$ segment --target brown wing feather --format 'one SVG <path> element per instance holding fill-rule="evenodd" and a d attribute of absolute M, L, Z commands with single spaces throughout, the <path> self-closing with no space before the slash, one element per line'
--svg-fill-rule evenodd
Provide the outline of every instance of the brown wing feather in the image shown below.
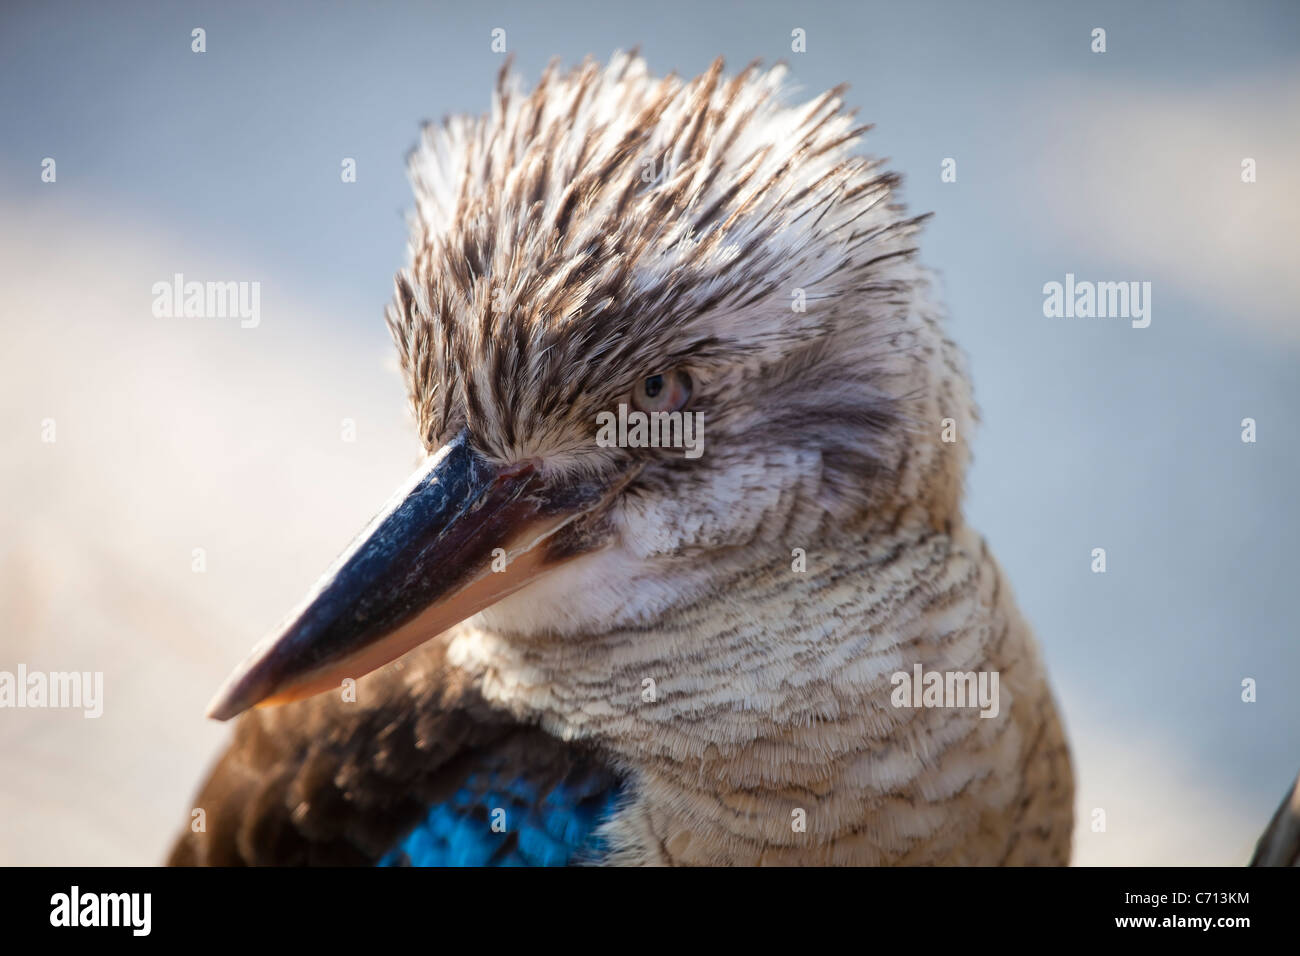
<path fill-rule="evenodd" d="M 436 642 L 396 664 L 358 681 L 355 702 L 343 702 L 341 693 L 328 693 L 297 703 L 248 713 L 238 720 L 233 740 L 197 796 L 194 808 L 203 810 L 203 831 L 184 831 L 171 852 L 168 865 L 356 865 L 373 863 L 419 820 L 429 805 L 456 790 L 476 752 L 508 746 L 522 752 L 553 751 L 559 744 L 535 729 L 523 727 L 487 705 L 461 674 L 445 665 L 443 646 Z M 520 747 L 520 738 L 530 739 L 535 746 Z"/>

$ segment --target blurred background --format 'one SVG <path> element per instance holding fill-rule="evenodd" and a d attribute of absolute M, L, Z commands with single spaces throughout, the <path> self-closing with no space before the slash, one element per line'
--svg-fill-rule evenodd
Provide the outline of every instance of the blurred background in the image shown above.
<path fill-rule="evenodd" d="M 503 56 L 490 48 L 497 27 L 528 83 L 553 56 L 569 64 L 640 44 L 652 71 L 695 75 L 721 54 L 733 71 L 755 58 L 788 61 L 798 100 L 849 81 L 848 102 L 876 126 L 865 146 L 905 175 L 903 197 L 914 211 L 934 211 L 922 240 L 923 260 L 939 271 L 955 337 L 969 353 L 981 414 L 967 512 L 995 548 L 1042 643 L 1076 752 L 1079 818 L 1076 864 L 1242 864 L 1300 764 L 1300 648 L 1292 611 L 1299 572 L 1300 385 L 1300 6 L 1293 3 L 701 3 L 648 3 L 5 3 L 0 23 L 0 670 L 103 671 L 104 716 L 86 720 L 79 711 L 0 709 L 0 864 L 156 864 L 187 817 L 193 791 L 230 729 L 202 718 L 207 700 L 250 646 L 272 628 L 411 469 L 419 452 L 381 313 L 404 255 L 409 194 L 403 161 L 422 120 L 485 109 Z M 1152 282 L 1152 323 L 1043 317 L 1043 283 L 1079 279 Z M 156 318 L 151 288 L 178 273 L 192 280 L 260 282 L 261 324 L 244 329 L 237 318 Z M 1090 571 L 1095 547 L 1107 549 L 1107 573 Z M 1257 420 L 1257 443 L 1240 440 L 1245 417 Z M 1256 160 L 1257 183 L 1242 183 L 1242 159 Z M 957 182 L 940 181 L 943 159 L 956 159 Z M 191 52 L 193 28 L 206 30 L 206 53 Z M 341 182 L 343 159 L 356 159 L 356 183 Z M 806 52 L 791 52 L 793 29 L 806 30 Z M 1096 27 L 1106 30 L 1106 53 L 1091 52 Z M 1257 701 L 1242 702 L 1245 678 L 1257 681 Z M 42 182 L 43 159 L 55 159 L 56 181 Z"/>

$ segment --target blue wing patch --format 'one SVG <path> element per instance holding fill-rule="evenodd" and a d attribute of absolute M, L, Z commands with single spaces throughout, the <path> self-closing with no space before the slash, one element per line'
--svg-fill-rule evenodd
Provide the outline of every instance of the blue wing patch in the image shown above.
<path fill-rule="evenodd" d="M 458 791 L 449 799 L 430 808 L 424 820 L 379 861 L 379 866 L 562 866 L 598 861 L 606 850 L 595 829 L 613 813 L 622 789 L 605 774 L 573 774 L 544 791 L 535 781 L 490 771 L 471 773 Z"/>

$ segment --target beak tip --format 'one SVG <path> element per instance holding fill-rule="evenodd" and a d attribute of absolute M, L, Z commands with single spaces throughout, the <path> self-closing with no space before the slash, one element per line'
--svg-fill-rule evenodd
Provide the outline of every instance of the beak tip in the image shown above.
<path fill-rule="evenodd" d="M 246 663 L 235 671 L 209 702 L 206 713 L 207 718 L 219 721 L 227 721 L 237 716 L 257 703 L 261 695 L 251 691 L 251 684 L 249 678 L 250 669 Z"/>
<path fill-rule="evenodd" d="M 240 706 L 234 701 L 230 699 L 231 695 L 223 688 L 212 700 L 208 705 L 205 716 L 209 719 L 226 722 L 240 713 L 247 707 Z"/>

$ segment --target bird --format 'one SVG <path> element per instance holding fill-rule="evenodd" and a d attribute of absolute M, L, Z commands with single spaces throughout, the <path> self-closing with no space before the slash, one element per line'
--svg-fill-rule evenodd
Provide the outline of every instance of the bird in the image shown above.
<path fill-rule="evenodd" d="M 1249 865 L 1255 867 L 1300 866 L 1300 776 L 1298 776 L 1258 840 Z"/>
<path fill-rule="evenodd" d="M 233 739 L 200 789 L 168 862 L 177 865 L 783 865 L 1067 865 L 1072 841 L 1073 775 L 1068 741 L 1036 640 L 990 547 L 962 516 L 962 492 L 977 415 L 967 372 L 917 245 L 924 220 L 902 205 L 899 176 L 862 150 L 869 129 L 845 103 L 843 86 L 800 100 L 784 64 L 656 76 L 637 50 L 567 67 L 553 61 L 529 89 L 509 63 L 499 71 L 487 114 L 427 124 L 408 164 L 415 198 L 408 253 L 386 313 L 420 442 L 422 463 L 276 631 L 253 649 L 214 699 L 208 716 L 235 721 Z M 700 421 L 700 454 L 626 435 L 598 443 L 598 421 L 619 411 L 669 426 L 676 414 Z M 953 677 L 990 677 L 997 704 L 981 709 L 951 697 Z"/>

